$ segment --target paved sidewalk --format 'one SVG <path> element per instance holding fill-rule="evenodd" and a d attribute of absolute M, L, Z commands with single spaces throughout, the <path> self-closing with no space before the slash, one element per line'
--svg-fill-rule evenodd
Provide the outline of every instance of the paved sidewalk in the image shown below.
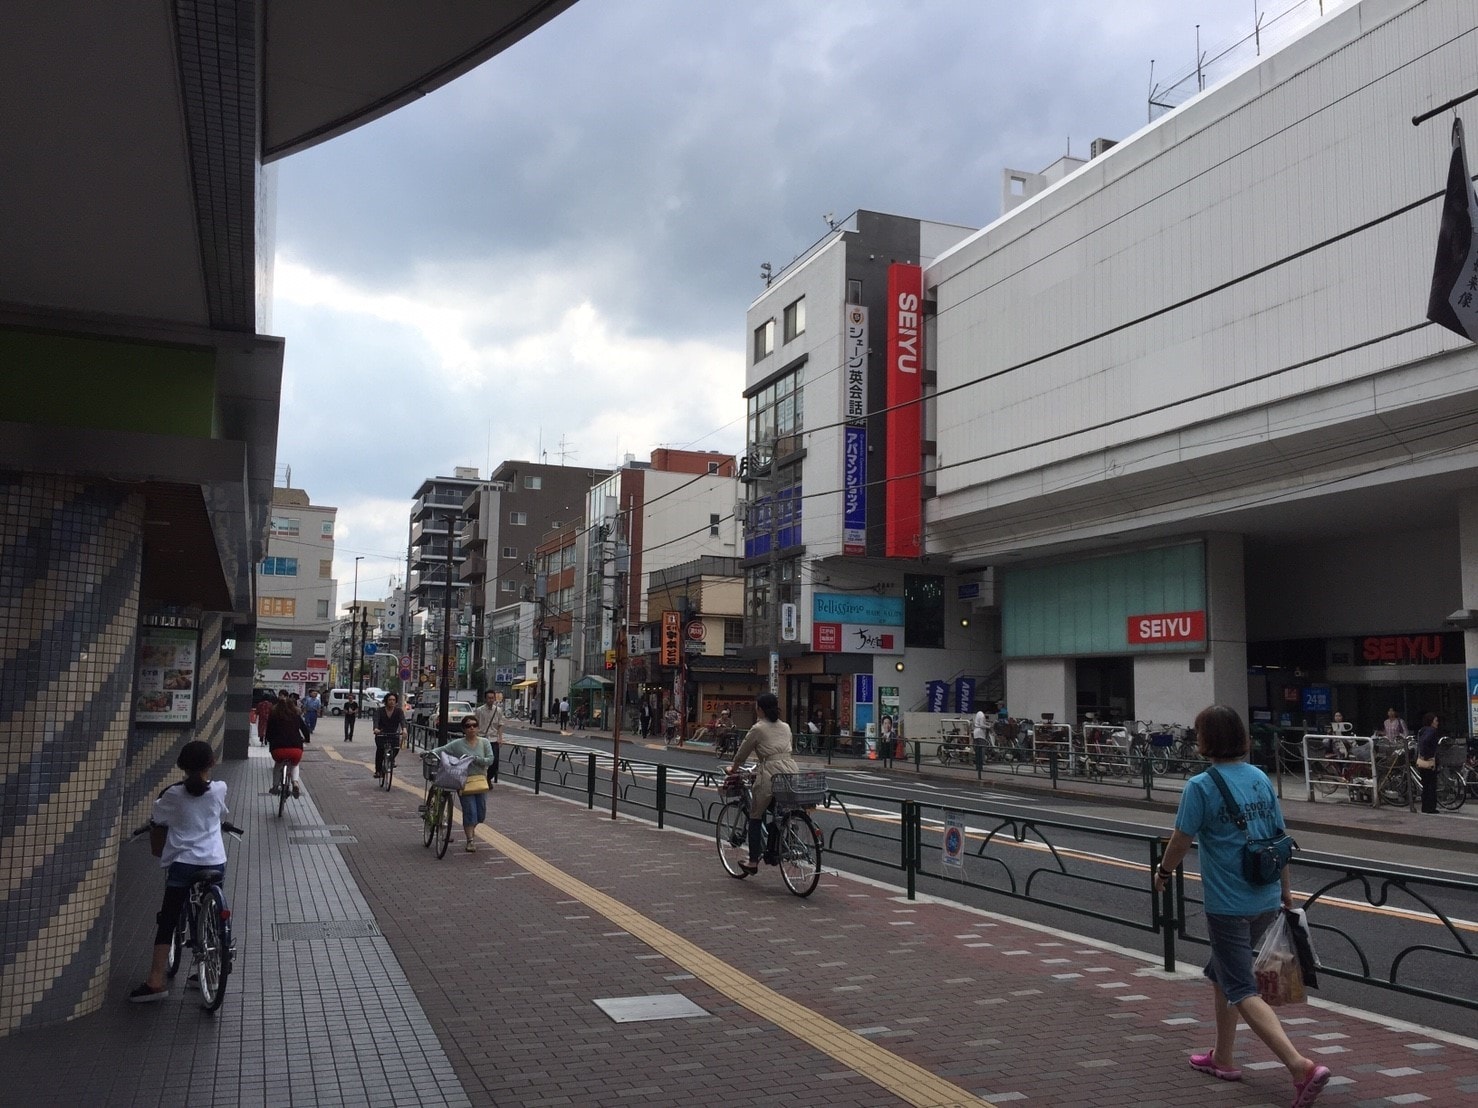
<path fill-rule="evenodd" d="M 488 798 L 492 823 L 475 854 L 463 853 L 458 835 L 445 860 L 420 846 L 415 759 L 403 760 L 404 779 L 389 795 L 373 788 L 367 744 L 327 742 L 312 747 L 303 772 L 313 800 L 292 805 L 284 828 L 268 812 L 265 757 L 227 766 L 238 823 L 249 817 L 250 840 L 231 862 L 238 928 L 248 952 L 218 1017 L 203 1015 L 186 995 L 138 1008 L 120 1002 L 147 962 L 147 940 L 120 920 L 109 1010 L 64 1027 L 0 1040 L 0 1067 L 17 1102 L 120 1105 L 243 1104 L 697 1105 L 731 1098 L 758 1105 L 1037 1104 L 1055 1106 L 1286 1105 L 1292 1096 L 1286 1075 L 1247 1032 L 1242 1083 L 1219 1082 L 1189 1070 L 1184 1058 L 1212 1041 L 1208 988 L 1191 974 L 1167 976 L 1145 960 L 1073 936 L 830 874 L 810 900 L 792 898 L 773 869 L 739 882 L 719 870 L 711 841 L 500 784 Z M 1478 1043 L 1389 1026 L 1348 1012 L 1311 1006 L 1286 1010 L 1294 1040 L 1337 1073 L 1320 1106 L 1474 1102 L 1478 1097 Z M 680 1018 L 618 1024 L 596 1002 L 649 997 L 679 998 L 699 1010 Z M 282 924 L 373 925 L 367 937 L 282 940 Z M 160 880 L 130 862 L 124 881 L 139 886 L 119 912 L 154 911 Z M 303 1044 L 284 1072 L 277 1046 L 299 1035 Z"/>

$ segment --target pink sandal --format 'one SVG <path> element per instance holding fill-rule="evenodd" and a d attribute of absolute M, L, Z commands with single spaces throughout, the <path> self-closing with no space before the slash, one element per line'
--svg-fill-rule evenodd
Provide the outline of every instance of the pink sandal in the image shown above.
<path fill-rule="evenodd" d="M 1192 1055 L 1189 1060 L 1191 1068 L 1225 1081 L 1240 1081 L 1243 1072 L 1237 1067 L 1222 1067 L 1215 1061 L 1214 1048 L 1204 1053 Z"/>
<path fill-rule="evenodd" d="M 1333 1075 L 1328 1068 L 1315 1063 L 1302 1081 L 1295 1082 L 1295 1097 L 1290 1108 L 1308 1108 L 1313 1105 Z"/>

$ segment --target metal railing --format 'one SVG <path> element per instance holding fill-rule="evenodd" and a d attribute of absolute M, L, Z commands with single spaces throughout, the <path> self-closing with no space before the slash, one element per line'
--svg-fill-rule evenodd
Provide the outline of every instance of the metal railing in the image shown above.
<path fill-rule="evenodd" d="M 1148 878 L 1164 857 L 1166 839 L 1159 834 L 1030 815 L 991 806 L 956 806 L 830 787 L 825 805 L 813 812 L 831 855 L 899 873 L 910 900 L 926 885 L 930 894 L 947 898 L 951 890 L 971 889 L 1159 936 L 1163 969 L 1173 972 L 1180 958 L 1177 943 L 1208 946 L 1208 939 L 1189 925 L 1205 909 L 1182 865 L 1157 897 Z M 1305 897 L 1321 958 L 1321 971 L 1331 977 L 1478 1011 L 1478 957 L 1470 925 L 1453 913 L 1478 897 L 1478 881 L 1341 861 L 1299 858 L 1294 879 L 1303 885 L 1311 874 L 1319 884 Z M 615 768 L 618 797 L 627 810 L 648 813 L 660 829 L 673 817 L 710 825 L 722 803 L 722 770 L 690 770 L 623 757 Z M 504 739 L 499 778 L 524 781 L 537 793 L 554 790 L 583 796 L 589 809 L 609 795 L 611 755 L 547 748 Z M 1335 911 L 1319 912 L 1320 905 L 1357 898 L 1374 908 L 1398 908 L 1406 935 L 1414 922 L 1428 925 L 1431 941 L 1392 943 L 1389 934 L 1363 933 L 1330 922 Z M 1416 967 L 1451 967 L 1437 972 L 1465 992 L 1445 992 L 1410 981 Z M 1359 922 L 1370 917 L 1362 909 L 1347 913 Z"/>

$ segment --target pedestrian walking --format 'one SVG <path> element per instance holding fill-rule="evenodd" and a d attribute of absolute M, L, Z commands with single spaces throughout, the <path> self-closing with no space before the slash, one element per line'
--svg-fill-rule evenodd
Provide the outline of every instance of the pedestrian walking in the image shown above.
<path fill-rule="evenodd" d="M 351 699 L 345 703 L 343 710 L 344 742 L 352 742 L 356 723 L 359 712 L 359 706 L 357 701 Z"/>
<path fill-rule="evenodd" d="M 1253 969 L 1254 952 L 1267 928 L 1277 919 L 1280 908 L 1294 907 L 1289 869 L 1286 865 L 1275 883 L 1255 886 L 1244 875 L 1242 859 L 1249 838 L 1270 838 L 1285 827 L 1276 794 L 1263 771 L 1245 762 L 1251 745 L 1245 724 L 1234 708 L 1218 705 L 1205 708 L 1193 723 L 1199 753 L 1210 760 L 1212 768 L 1189 779 L 1183 791 L 1173 831 L 1151 884 L 1159 894 L 1193 845 L 1197 844 L 1211 958 L 1204 972 L 1213 986 L 1216 1039 L 1210 1050 L 1189 1056 L 1190 1068 L 1226 1081 L 1240 1081 L 1243 1072 L 1235 1065 L 1236 1033 L 1240 1018 L 1287 1068 L 1295 1086 L 1292 1108 L 1309 1108 L 1331 1079 L 1330 1069 L 1302 1055 L 1289 1039 L 1274 1009 L 1260 997 Z M 1239 808 L 1247 831 L 1240 830 L 1227 799 L 1222 796 L 1223 786 Z"/>
<path fill-rule="evenodd" d="M 255 710 L 256 714 L 255 719 L 257 734 L 260 742 L 265 744 L 267 740 L 267 723 L 277 699 L 268 691 L 264 690 L 262 698 L 258 703 Z"/>
<path fill-rule="evenodd" d="M 679 735 L 679 716 L 674 707 L 670 707 L 663 713 L 664 741 L 669 744 Z M 679 747 L 683 743 L 679 737 Z"/>
<path fill-rule="evenodd" d="M 493 779 L 497 780 L 504 726 L 506 717 L 500 694 L 490 689 L 485 692 L 484 703 L 473 712 L 477 720 L 480 735 L 492 745 L 493 755 L 491 763 L 491 774 Z"/>
<path fill-rule="evenodd" d="M 639 730 L 641 738 L 647 739 L 651 732 L 653 721 L 652 707 L 648 701 L 643 700 L 640 706 L 639 719 Z"/>
<path fill-rule="evenodd" d="M 434 749 L 433 753 L 444 753 L 453 758 L 471 757 L 472 761 L 464 784 L 459 794 L 460 798 L 466 853 L 476 852 L 475 827 L 486 820 L 486 794 L 490 787 L 488 776 L 496 756 L 493 746 L 486 738 L 479 735 L 478 721 L 475 715 L 462 719 L 462 736 Z"/>
<path fill-rule="evenodd" d="M 316 688 L 309 690 L 301 705 L 303 714 L 303 718 L 310 735 L 314 732 L 318 718 L 321 713 L 323 705 Z"/>
<path fill-rule="evenodd" d="M 1421 812 L 1434 815 L 1438 810 L 1436 802 L 1436 762 L 1440 741 L 1439 729 L 1440 719 L 1435 713 L 1427 713 L 1416 739 L 1416 767 L 1420 781 Z"/>
<path fill-rule="evenodd" d="M 559 726 L 562 731 L 567 730 L 569 726 L 570 714 L 570 702 L 567 696 L 560 700 L 559 705 Z"/>

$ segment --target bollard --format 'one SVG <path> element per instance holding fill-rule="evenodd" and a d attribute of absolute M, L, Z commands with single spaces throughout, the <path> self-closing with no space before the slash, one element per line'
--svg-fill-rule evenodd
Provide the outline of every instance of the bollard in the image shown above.
<path fill-rule="evenodd" d="M 657 819 L 657 828 L 661 830 L 664 826 L 666 792 L 667 788 L 667 767 L 665 763 L 659 763 L 657 767 L 656 801 Z"/>
<path fill-rule="evenodd" d="M 1049 773 L 1052 786 L 1054 790 L 1058 788 L 1059 770 L 1059 753 L 1054 750 L 1049 753 Z"/>
<path fill-rule="evenodd" d="M 593 751 L 588 754 L 587 771 L 587 807 L 593 811 L 595 797 L 596 783 L 596 755 Z"/>
<path fill-rule="evenodd" d="M 1147 752 L 1142 757 L 1141 767 L 1146 799 L 1151 801 L 1153 797 L 1154 776 L 1152 759 Z"/>
<path fill-rule="evenodd" d="M 920 831 L 917 801 L 904 801 L 901 816 L 901 860 L 906 876 L 906 891 L 907 899 L 912 900 L 916 899 L 917 860 L 921 853 L 916 848 L 916 837 Z"/>
<path fill-rule="evenodd" d="M 978 781 L 983 781 L 984 753 L 984 741 L 977 738 L 974 742 L 975 765 Z"/>
<path fill-rule="evenodd" d="M 537 795 L 539 795 L 542 777 L 542 763 L 543 749 L 540 747 L 535 747 L 535 762 L 533 780 L 533 791 Z"/>

